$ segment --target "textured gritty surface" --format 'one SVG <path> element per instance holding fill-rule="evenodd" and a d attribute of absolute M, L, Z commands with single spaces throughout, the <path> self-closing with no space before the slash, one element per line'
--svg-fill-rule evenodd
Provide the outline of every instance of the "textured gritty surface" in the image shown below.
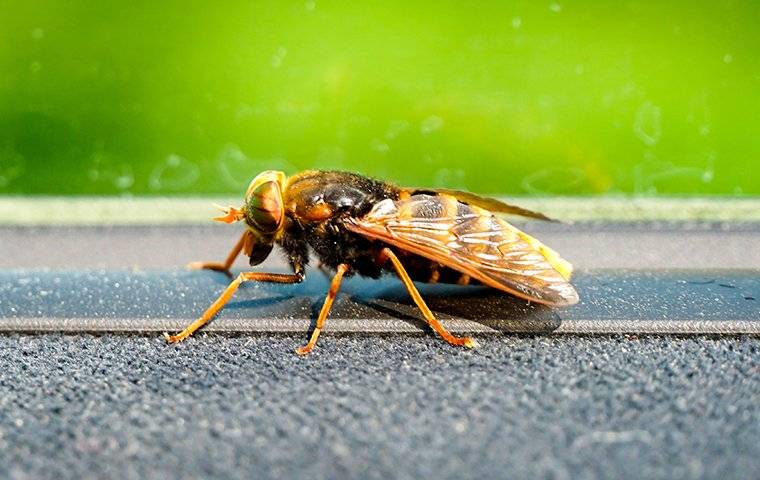
<path fill-rule="evenodd" d="M 179 346 L 167 346 L 158 336 L 0 335 L 0 478 L 205 478 L 214 477 L 339 478 L 463 478 L 758 478 L 760 474 L 760 340 L 747 337 L 485 337 L 474 352 L 452 348 L 433 337 L 385 336 L 325 336 L 312 356 L 302 359 L 291 352 L 305 336 L 242 336 L 200 335 Z"/>

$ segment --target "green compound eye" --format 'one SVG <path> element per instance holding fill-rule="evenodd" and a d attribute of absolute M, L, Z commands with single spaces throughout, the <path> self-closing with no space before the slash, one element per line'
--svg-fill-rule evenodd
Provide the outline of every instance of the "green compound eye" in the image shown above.
<path fill-rule="evenodd" d="M 276 231 L 281 224 L 283 217 L 283 202 L 279 185 L 273 181 L 269 181 L 261 184 L 249 192 L 249 196 L 246 200 L 246 218 L 250 226 L 256 229 L 262 233 L 272 233 Z"/>

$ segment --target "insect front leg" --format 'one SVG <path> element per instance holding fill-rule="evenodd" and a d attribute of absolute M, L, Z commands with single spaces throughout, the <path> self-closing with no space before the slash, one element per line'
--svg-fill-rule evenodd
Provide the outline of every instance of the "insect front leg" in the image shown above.
<path fill-rule="evenodd" d="M 207 309 L 202 316 L 190 324 L 182 331 L 175 335 L 170 335 L 164 332 L 164 336 L 169 343 L 175 343 L 183 340 L 191 335 L 214 317 L 226 304 L 238 289 L 241 283 L 248 281 L 256 281 L 287 284 L 300 283 L 305 277 L 303 267 L 299 265 L 295 265 L 293 274 L 288 274 L 257 272 L 242 272 L 232 281 L 221 295 Z"/>
<path fill-rule="evenodd" d="M 431 328 L 435 331 L 448 343 L 455 346 L 464 346 L 470 348 L 477 346 L 475 340 L 470 337 L 458 337 L 452 334 L 437 320 L 435 316 L 426 304 L 400 261 L 390 248 L 386 247 L 379 252 L 378 263 L 382 265 L 388 260 L 391 261 L 399 277 L 404 284 L 415 303 L 422 313 Z"/>
<path fill-rule="evenodd" d="M 232 278 L 232 274 L 230 268 L 242 250 L 247 239 L 250 233 L 247 231 L 243 233 L 238 241 L 232 249 L 224 262 L 192 262 L 187 265 L 187 268 L 194 269 L 207 269 L 217 271 L 224 273 L 229 277 Z"/>

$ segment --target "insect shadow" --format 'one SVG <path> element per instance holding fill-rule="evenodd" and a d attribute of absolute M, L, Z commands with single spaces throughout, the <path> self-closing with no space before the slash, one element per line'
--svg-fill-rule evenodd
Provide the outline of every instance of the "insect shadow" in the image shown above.
<path fill-rule="evenodd" d="M 438 284 L 434 285 L 416 284 L 422 296 L 437 318 L 444 321 L 451 319 L 466 319 L 505 333 L 549 333 L 561 326 L 561 317 L 552 309 L 540 304 L 528 302 L 500 291 L 483 287 Z M 424 330 L 428 324 L 402 284 L 390 277 L 379 280 L 364 279 L 354 277 L 345 282 L 342 293 L 337 296 L 330 318 L 348 318 L 399 319 Z M 310 329 L 314 326 L 324 301 L 324 295 L 330 285 L 327 279 L 315 274 L 301 284 L 286 286 L 262 283 L 242 285 L 238 295 L 250 296 L 233 299 L 225 308 L 231 310 L 256 312 L 256 316 L 280 316 L 284 312 L 294 315 L 302 315 L 311 319 Z M 224 276 L 219 275 L 219 282 L 224 284 Z M 251 293 L 257 298 L 250 298 Z"/>
<path fill-rule="evenodd" d="M 418 285 L 421 294 L 429 307 L 440 320 L 455 319 L 469 320 L 505 333 L 548 333 L 557 329 L 562 323 L 560 316 L 551 308 L 540 304 L 528 302 L 524 300 L 487 287 L 466 287 L 451 285 Z M 365 316 L 371 316 L 373 311 L 375 317 L 392 318 L 403 320 L 423 328 L 427 324 L 403 285 L 394 285 L 389 282 L 381 282 L 381 286 L 372 286 L 367 282 L 363 282 L 352 289 L 351 301 L 369 310 L 361 313 Z"/>

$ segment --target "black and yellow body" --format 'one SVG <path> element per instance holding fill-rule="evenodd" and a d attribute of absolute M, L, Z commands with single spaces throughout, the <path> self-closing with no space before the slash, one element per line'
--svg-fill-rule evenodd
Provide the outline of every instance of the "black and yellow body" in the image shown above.
<path fill-rule="evenodd" d="M 248 188 L 243 207 L 223 209 L 226 214 L 216 219 L 229 223 L 244 220 L 246 229 L 225 263 L 192 263 L 195 268 L 208 268 L 228 272 L 236 256 L 243 251 L 252 266 L 261 263 L 277 245 L 283 250 L 293 270 L 293 274 L 275 274 L 248 272 L 240 274 L 203 316 L 178 335 L 166 337 L 171 341 L 181 341 L 213 317 L 243 281 L 263 281 L 294 283 L 302 281 L 312 254 L 324 266 L 336 272 L 310 343 L 296 351 L 304 355 L 312 349 L 344 276 L 357 275 L 375 278 L 394 271 L 404 283 L 430 325 L 451 344 L 473 346 L 472 339 L 455 337 L 445 330 L 425 304 L 411 281 L 486 285 L 529 300 L 553 306 L 571 305 L 579 300 L 569 280 L 573 268 L 555 252 L 499 217 L 497 212 L 546 219 L 543 215 L 466 192 L 447 190 L 403 188 L 349 172 L 307 171 L 287 178 L 282 172 L 267 171 L 256 177 Z"/>
<path fill-rule="evenodd" d="M 291 262 L 304 265 L 308 264 L 310 252 L 314 254 L 321 264 L 334 270 L 341 264 L 348 264 L 350 268 L 346 276 L 356 274 L 378 279 L 382 270 L 376 259 L 380 248 L 379 243 L 346 229 L 346 221 L 351 218 L 360 218 L 369 213 L 376 204 L 387 199 L 398 200 L 401 191 L 397 187 L 351 173 L 335 172 L 307 171 L 289 178 L 283 196 L 286 215 L 282 233 L 277 242 L 283 249 Z"/>

